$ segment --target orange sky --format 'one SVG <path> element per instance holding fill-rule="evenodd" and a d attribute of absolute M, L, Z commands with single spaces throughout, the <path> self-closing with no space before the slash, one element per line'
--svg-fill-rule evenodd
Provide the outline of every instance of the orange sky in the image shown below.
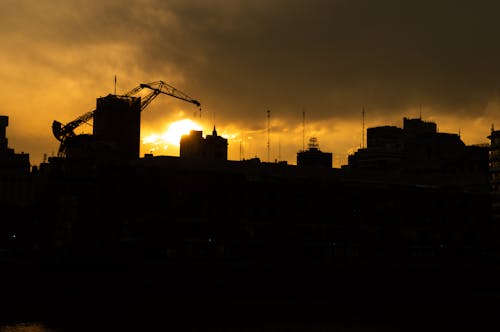
<path fill-rule="evenodd" d="M 500 29 L 497 17 L 500 5 L 494 1 L 467 2 L 459 0 L 451 2 L 382 0 L 378 1 L 271 0 L 263 2 L 182 0 L 141 0 L 124 2 L 117 0 L 79 2 L 70 0 L 39 1 L 4 1 L 0 15 L 2 49 L 0 53 L 1 113 L 10 116 L 10 125 L 7 132 L 10 146 L 18 152 L 30 152 L 32 164 L 40 163 L 44 154 L 57 153 L 57 142 L 52 136 L 50 127 L 53 119 L 65 123 L 94 108 L 96 98 L 113 92 L 114 74 L 118 77 L 117 93 L 126 92 L 140 83 L 163 80 L 202 102 L 202 124 L 205 134 L 211 132 L 214 115 L 219 133 L 229 137 L 229 158 L 239 159 L 241 141 L 245 158 L 256 156 L 267 160 L 266 110 L 270 109 L 272 118 L 271 159 L 282 159 L 294 164 L 296 152 L 302 148 L 302 109 L 307 113 L 306 137 L 317 136 L 322 150 L 333 152 L 335 167 L 345 162 L 348 154 L 361 145 L 361 109 L 366 108 L 366 127 L 381 125 L 402 125 L 402 118 L 422 116 L 424 120 L 437 122 L 440 131 L 459 133 L 466 144 L 485 143 L 492 123 L 498 122 L 500 81 L 500 45 L 496 42 Z M 190 105 L 162 95 L 143 113 L 142 131 L 144 136 L 164 132 L 169 123 L 193 116 L 196 110 Z M 83 126 L 82 130 L 90 132 L 92 128 Z"/>

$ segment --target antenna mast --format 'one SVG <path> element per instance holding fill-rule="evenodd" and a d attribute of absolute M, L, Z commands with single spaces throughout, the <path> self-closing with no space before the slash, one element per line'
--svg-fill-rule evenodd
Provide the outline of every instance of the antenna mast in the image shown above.
<path fill-rule="evenodd" d="M 281 140 L 279 136 L 278 141 L 278 162 L 281 161 Z"/>
<path fill-rule="evenodd" d="M 239 145 L 239 159 L 241 162 L 242 158 L 242 140 L 240 140 Z"/>
<path fill-rule="evenodd" d="M 365 146 L 365 111 L 363 106 L 362 111 L 362 147 L 364 150 Z"/>
<path fill-rule="evenodd" d="M 270 110 L 267 110 L 267 161 L 270 162 Z"/>
<path fill-rule="evenodd" d="M 305 151 L 305 111 L 303 108 L 302 117 L 302 151 Z"/>

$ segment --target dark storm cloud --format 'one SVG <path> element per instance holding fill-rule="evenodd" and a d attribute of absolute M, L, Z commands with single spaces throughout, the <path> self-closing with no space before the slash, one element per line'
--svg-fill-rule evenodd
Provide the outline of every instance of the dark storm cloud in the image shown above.
<path fill-rule="evenodd" d="M 117 43 L 128 45 L 131 53 L 122 55 L 134 58 L 133 65 L 151 76 L 161 76 L 163 71 L 179 73 L 187 79 L 183 85 L 194 91 L 220 113 L 229 118 L 252 118 L 252 113 L 271 108 L 284 112 L 296 112 L 303 107 L 314 110 L 317 117 L 345 116 L 363 106 L 383 112 L 395 112 L 422 104 L 441 111 L 460 112 L 481 112 L 487 102 L 498 97 L 498 87 L 500 46 L 496 41 L 500 28 L 496 15 L 500 8 L 496 1 L 271 1 L 144 1 L 129 1 L 81 2 L 53 1 L 43 5 L 29 1 L 19 8 L 12 2 L 7 3 L 12 15 L 4 24 L 14 31 L 24 30 L 31 34 L 31 41 L 46 45 L 63 44 L 71 50 L 90 45 L 102 45 L 102 52 L 106 52 L 106 45 Z M 22 20 L 15 19 L 18 12 L 26 14 Z"/>
<path fill-rule="evenodd" d="M 497 12 L 495 3 L 468 3 L 450 2 L 437 4 L 433 2 L 367 1 L 362 3 L 354 1 L 296 2 L 288 1 L 260 7 L 243 6 L 229 10 L 183 2 L 172 7 L 182 25 L 181 54 L 185 54 L 187 61 L 192 57 L 205 60 L 194 62 L 189 75 L 204 85 L 199 89 L 214 97 L 215 103 L 239 110 L 249 108 L 275 107 L 290 110 L 304 106 L 314 108 L 316 113 L 342 115 L 364 105 L 387 113 L 422 104 L 452 112 L 479 112 L 489 100 L 497 97 L 499 67 L 496 60 L 500 52 L 495 39 L 500 30 L 495 16 Z M 148 50 L 152 53 L 161 53 L 161 43 L 154 43 Z"/>
<path fill-rule="evenodd" d="M 496 2 L 372 1 L 276 1 L 262 5 L 234 4 L 230 8 L 198 2 L 180 1 L 169 5 L 179 24 L 180 34 L 174 37 L 180 58 L 163 57 L 162 46 L 170 45 L 171 39 L 159 34 L 156 42 L 147 46 L 148 53 L 161 55 L 156 61 L 174 61 L 176 66 L 186 69 L 187 75 L 201 94 L 207 95 L 210 102 L 228 117 L 250 119 L 268 107 L 284 112 L 300 112 L 301 107 L 311 108 L 317 117 L 345 117 L 364 106 L 383 113 L 399 112 L 422 104 L 437 111 L 459 113 L 474 116 L 481 112 L 488 102 L 498 97 L 500 67 L 497 60 L 500 52 L 499 44 L 495 42 L 500 29 L 496 15 L 500 6 Z"/>

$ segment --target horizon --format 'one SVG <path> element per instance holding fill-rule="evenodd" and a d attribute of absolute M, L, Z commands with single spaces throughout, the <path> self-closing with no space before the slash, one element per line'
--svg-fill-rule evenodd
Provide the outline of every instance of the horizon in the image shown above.
<path fill-rule="evenodd" d="M 0 95 L 3 104 L 2 113 L 12 118 L 8 133 L 10 145 L 18 151 L 29 152 L 34 164 L 40 163 L 44 154 L 56 153 L 58 146 L 50 131 L 52 120 L 66 123 L 95 108 L 95 98 L 115 90 L 121 93 L 141 83 L 161 79 L 202 102 L 202 129 L 209 132 L 214 121 L 222 134 L 229 137 L 229 158 L 239 159 L 239 141 L 246 140 L 245 157 L 267 156 L 266 110 L 271 110 L 271 160 L 279 158 L 293 163 L 297 151 L 302 147 L 302 112 L 306 112 L 306 137 L 317 136 L 321 150 L 333 152 L 336 167 L 346 161 L 347 156 L 361 145 L 362 109 L 366 114 L 365 128 L 383 125 L 400 125 L 402 117 L 421 118 L 437 123 L 441 132 L 458 133 L 467 145 L 485 143 L 490 129 L 500 114 L 500 62 L 500 46 L 494 42 L 500 30 L 495 15 L 500 9 L 500 3 L 485 0 L 473 6 L 464 1 L 437 4 L 429 1 L 411 1 L 403 3 L 387 0 L 375 3 L 363 1 L 287 1 L 277 0 L 258 3 L 214 1 L 209 5 L 196 0 L 167 2 L 155 0 L 131 1 L 125 7 L 119 0 L 89 1 L 82 5 L 75 1 L 59 1 L 42 3 L 24 0 L 3 5 L 0 23 L 5 33 L 2 38 L 4 47 L 0 59 L 0 79 L 5 84 Z M 155 100 L 142 115 L 142 137 L 163 133 L 171 123 L 188 118 L 195 120 L 197 110 L 182 102 L 164 96 Z"/>

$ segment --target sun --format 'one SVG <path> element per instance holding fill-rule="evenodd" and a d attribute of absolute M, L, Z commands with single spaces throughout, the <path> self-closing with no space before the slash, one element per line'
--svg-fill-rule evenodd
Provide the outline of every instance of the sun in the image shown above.
<path fill-rule="evenodd" d="M 174 145 L 179 146 L 180 142 L 182 136 L 190 133 L 191 130 L 202 130 L 201 126 L 189 119 L 183 119 L 185 120 L 180 120 L 172 123 L 164 134 L 161 136 L 164 141 Z"/>
<path fill-rule="evenodd" d="M 170 146 L 179 147 L 182 135 L 188 134 L 192 130 L 202 130 L 201 126 L 195 122 L 189 119 L 184 119 L 171 123 L 170 125 L 164 133 L 160 134 L 152 134 L 143 138 L 143 144 L 148 145 L 151 151 L 166 150 Z"/>

